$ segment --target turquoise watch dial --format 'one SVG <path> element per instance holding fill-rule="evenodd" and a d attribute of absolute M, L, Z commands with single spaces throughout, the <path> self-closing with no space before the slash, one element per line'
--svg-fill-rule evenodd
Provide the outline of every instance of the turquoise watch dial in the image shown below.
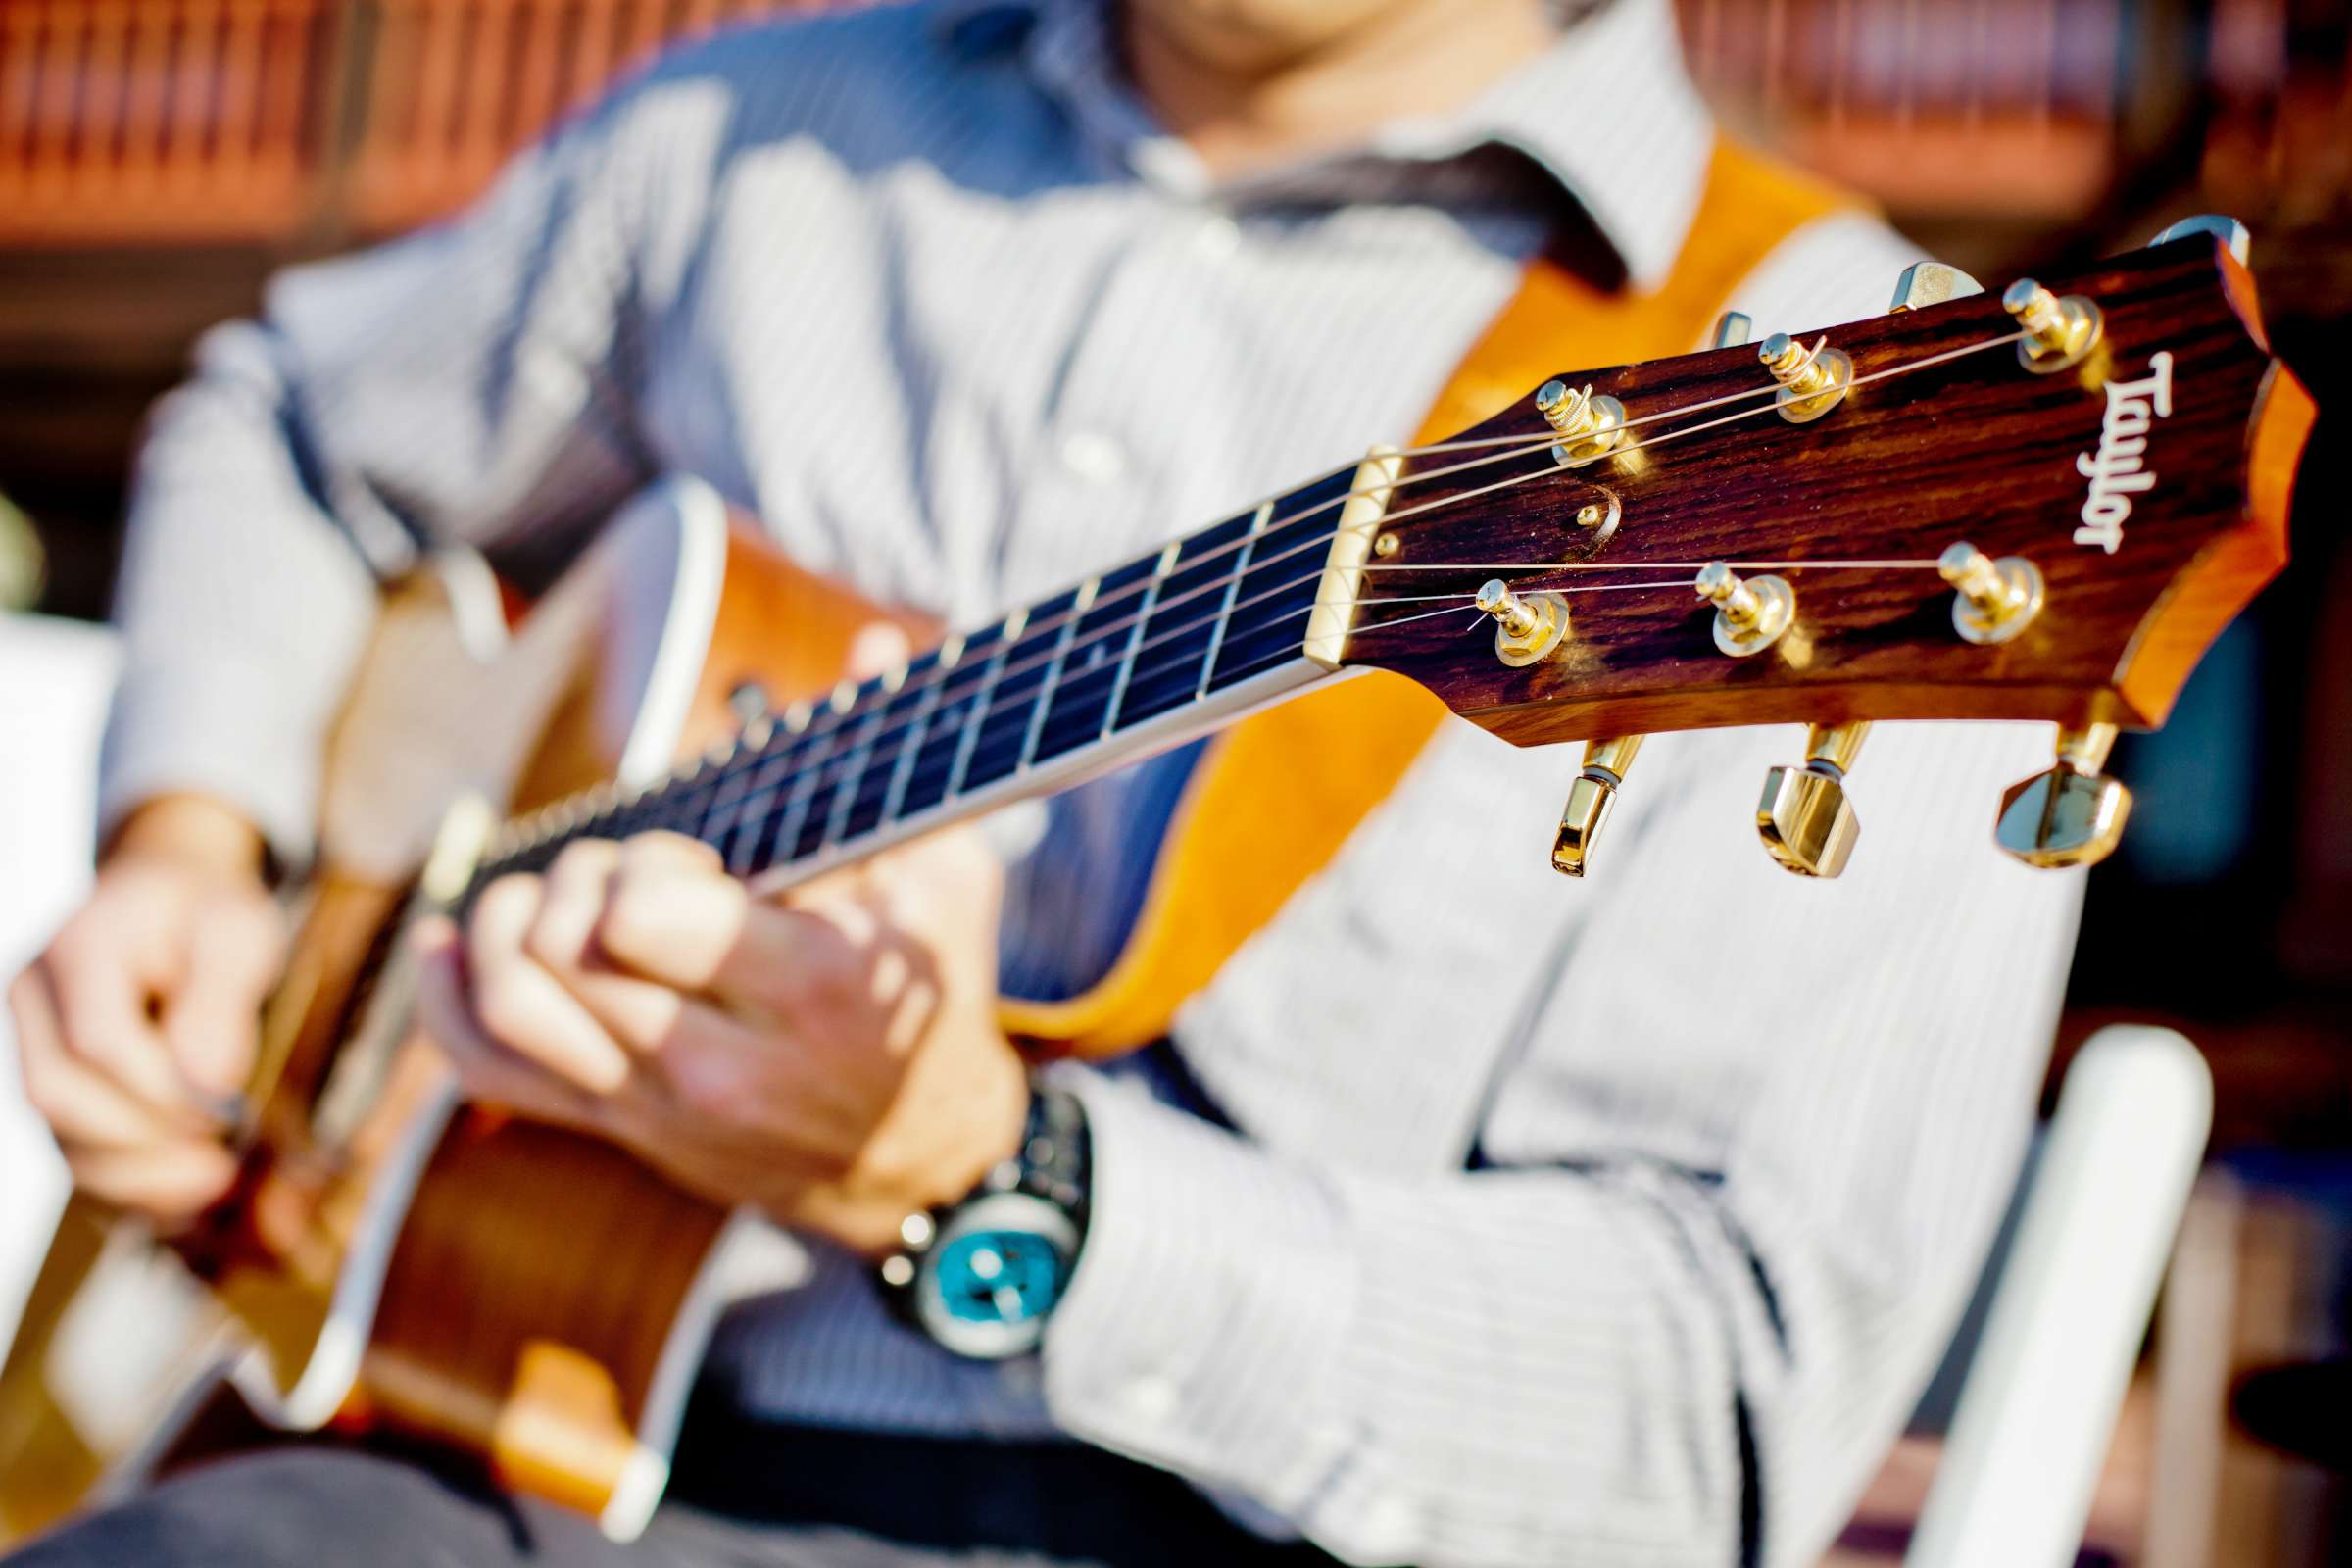
<path fill-rule="evenodd" d="M 1028 1231 L 992 1230 L 961 1235 L 942 1250 L 936 1265 L 942 1305 L 952 1316 L 966 1322 L 1019 1322 L 1047 1315 L 1057 1301 L 1063 1286 L 1061 1254 L 1046 1238 Z"/>
<path fill-rule="evenodd" d="M 924 1255 L 913 1288 L 915 1313 L 925 1330 L 948 1349 L 966 1356 L 994 1359 L 1024 1353 L 1037 1346 L 1069 1282 L 1080 1240 L 1076 1226 L 1059 1206 L 1034 1195 L 1016 1191 L 988 1194 L 956 1210 Z"/>

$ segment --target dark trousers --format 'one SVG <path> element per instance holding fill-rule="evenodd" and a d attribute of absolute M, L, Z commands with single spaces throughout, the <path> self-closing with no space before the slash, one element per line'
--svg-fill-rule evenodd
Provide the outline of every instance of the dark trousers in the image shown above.
<path fill-rule="evenodd" d="M 201 1466 L 45 1537 L 7 1560 L 7 1568 L 499 1568 L 554 1563 L 568 1568 L 1044 1568 L 1085 1563 L 1116 1568 L 1215 1564 L 1274 1568 L 1332 1562 L 1309 1546 L 1264 1543 L 1237 1527 L 1178 1479 L 1076 1444 L 985 1444 L 702 1420 L 691 1421 L 669 1499 L 637 1544 L 614 1546 L 578 1514 L 497 1492 L 414 1456 L 324 1446 L 295 1446 Z"/>

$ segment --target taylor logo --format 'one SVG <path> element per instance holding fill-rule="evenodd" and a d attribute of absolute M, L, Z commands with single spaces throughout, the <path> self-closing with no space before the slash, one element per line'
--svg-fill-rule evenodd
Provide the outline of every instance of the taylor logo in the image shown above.
<path fill-rule="evenodd" d="M 2108 381 L 2105 387 L 2107 401 L 2097 450 L 2078 455 L 2076 466 L 2089 482 L 2088 496 L 2080 513 L 2082 523 L 2073 536 L 2078 545 L 2098 546 L 2111 555 L 2121 547 L 2124 524 L 2132 511 L 2132 496 L 2152 489 L 2158 475 L 2143 466 L 2152 420 L 2170 416 L 2172 409 L 2172 354 L 2161 350 L 2150 357 L 2148 375 L 2136 381 Z"/>

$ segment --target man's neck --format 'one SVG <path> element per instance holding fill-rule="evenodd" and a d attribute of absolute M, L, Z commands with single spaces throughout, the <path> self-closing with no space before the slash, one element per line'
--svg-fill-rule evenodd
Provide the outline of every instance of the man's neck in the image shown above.
<path fill-rule="evenodd" d="M 1398 0 L 1334 41 L 1266 69 L 1245 71 L 1205 57 L 1142 7 L 1122 6 L 1121 28 L 1129 72 L 1162 124 L 1189 144 L 1215 179 L 1224 180 L 1359 142 L 1384 122 L 1456 111 L 1557 37 L 1542 0 Z"/>

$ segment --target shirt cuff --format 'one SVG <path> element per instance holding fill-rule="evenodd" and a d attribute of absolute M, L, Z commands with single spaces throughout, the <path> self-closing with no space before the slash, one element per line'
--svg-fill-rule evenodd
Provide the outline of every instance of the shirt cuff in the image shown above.
<path fill-rule="evenodd" d="M 1319 1177 L 1151 1097 L 1141 1086 L 1073 1067 L 1058 1078 L 1086 1106 L 1091 1150 L 1090 1218 L 1079 1265 L 1050 1323 L 1044 1347 L 1045 1397 L 1058 1425 L 1090 1442 L 1185 1474 L 1198 1483 L 1232 1487 L 1283 1512 L 1312 1496 L 1351 1441 L 1329 1394 L 1360 1288 L 1345 1211 Z"/>
<path fill-rule="evenodd" d="M 292 732 L 283 713 L 283 678 L 251 662 L 213 658 L 127 670 L 116 693 L 102 750 L 99 777 L 98 840 L 102 845 L 138 806 L 166 794 L 184 793 L 207 796 L 241 813 L 257 827 L 280 865 L 301 864 L 312 849 L 322 761 L 320 737 Z"/>

